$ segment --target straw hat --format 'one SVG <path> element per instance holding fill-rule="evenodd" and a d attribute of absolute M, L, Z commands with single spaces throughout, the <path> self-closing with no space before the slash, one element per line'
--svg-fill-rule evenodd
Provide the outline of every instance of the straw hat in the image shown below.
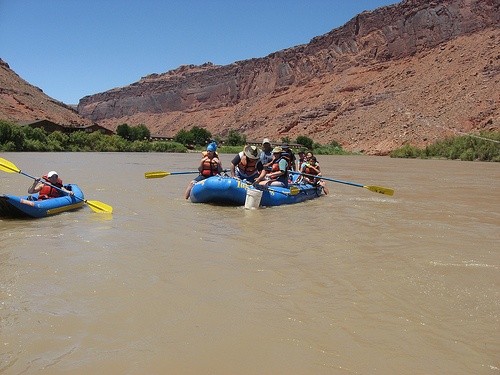
<path fill-rule="evenodd" d="M 272 153 L 281 153 L 283 152 L 283 148 L 279 146 L 277 146 L 273 148 Z"/>
<path fill-rule="evenodd" d="M 260 155 L 260 151 L 256 146 L 246 145 L 244 149 L 244 155 L 250 159 L 259 159 Z"/>

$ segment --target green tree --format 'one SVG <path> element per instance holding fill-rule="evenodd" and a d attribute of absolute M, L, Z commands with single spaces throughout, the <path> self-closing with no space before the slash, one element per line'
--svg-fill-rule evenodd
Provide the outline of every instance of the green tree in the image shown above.
<path fill-rule="evenodd" d="M 312 139 L 306 136 L 298 136 L 296 139 L 296 143 L 299 144 L 300 144 L 309 150 L 312 150 L 313 148 L 313 143 L 314 143 Z"/>
<path fill-rule="evenodd" d="M 116 134 L 123 138 L 123 139 L 130 140 L 131 134 L 131 129 L 129 125 L 125 123 L 124 124 L 118 125 L 118 126 L 116 130 Z"/>
<path fill-rule="evenodd" d="M 145 125 L 141 124 L 142 125 L 135 126 L 131 128 L 129 133 L 130 137 L 129 140 L 132 141 L 137 141 L 135 140 L 141 141 L 146 140 L 150 138 L 150 132 L 148 128 Z"/>
<path fill-rule="evenodd" d="M 230 146 L 238 146 L 245 145 L 246 143 L 246 136 L 233 129 L 228 132 L 228 135 L 225 142 L 225 145 Z"/>
<path fill-rule="evenodd" d="M 48 144 L 50 150 L 58 152 L 65 151 L 67 147 L 69 138 L 67 134 L 65 134 L 60 131 L 55 131 L 51 133 L 50 133 L 47 138 Z"/>
<path fill-rule="evenodd" d="M 183 129 L 180 129 L 174 137 L 174 141 L 184 145 L 186 146 L 187 145 L 194 144 L 194 138 L 191 132 Z"/>
<path fill-rule="evenodd" d="M 92 139 L 88 136 L 88 134 L 83 131 L 78 131 L 70 133 L 69 138 L 69 146 L 71 151 L 92 151 L 93 149 Z"/>
<path fill-rule="evenodd" d="M 211 133 L 204 129 L 196 126 L 195 126 L 188 131 L 184 130 L 180 130 L 174 137 L 174 141 L 180 143 L 184 145 L 205 145 L 210 141 L 212 136 Z"/>
<path fill-rule="evenodd" d="M 205 129 L 195 126 L 189 131 L 191 132 L 193 136 L 193 140 L 194 144 L 199 145 L 204 145 L 208 143 L 211 139 L 212 136 L 210 132 Z"/>
<path fill-rule="evenodd" d="M 43 142 L 47 142 L 47 138 L 48 134 L 43 128 L 32 128 L 29 126 L 25 126 L 22 128 L 26 137 L 32 140 L 36 140 L 43 143 Z"/>

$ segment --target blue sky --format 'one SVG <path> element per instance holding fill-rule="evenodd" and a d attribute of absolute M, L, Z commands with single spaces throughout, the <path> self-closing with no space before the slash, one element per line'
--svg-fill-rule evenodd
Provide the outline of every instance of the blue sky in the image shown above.
<path fill-rule="evenodd" d="M 187 64 L 199 65 L 209 61 L 218 65 L 225 65 L 237 61 L 266 56 L 272 52 L 307 43 L 312 39 L 344 24 L 360 12 L 400 2 L 393 0 L 135 0 L 0 0 L 0 57 L 22 78 L 41 89 L 48 95 L 67 104 L 77 104 L 82 97 L 130 84 L 151 73 L 162 73 Z"/>

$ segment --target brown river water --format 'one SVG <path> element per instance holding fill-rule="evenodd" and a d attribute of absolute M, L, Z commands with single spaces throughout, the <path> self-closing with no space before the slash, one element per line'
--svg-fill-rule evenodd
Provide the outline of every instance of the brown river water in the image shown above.
<path fill-rule="evenodd" d="M 144 171 L 183 171 L 196 169 L 200 154 L 114 153 L 2 153 L 2 157 L 34 177 L 55 169 L 64 181 L 79 184 L 87 198 L 114 206 L 114 215 L 94 213 L 89 207 L 43 219 L 0 219 L 0 374 L 496 374 L 500 374 L 500 189 L 500 163 L 415 160 L 357 156 L 319 156 L 324 176 L 369 185 L 377 185 L 396 189 L 393 197 L 329 181 L 330 194 L 301 204 L 255 210 L 190 203 L 182 198 L 185 187 L 194 175 L 177 175 L 145 180 Z M 33 181 L 20 174 L 0 172 L 0 193 L 24 195 Z M 222 155 L 223 166 L 227 167 L 233 155 Z"/>

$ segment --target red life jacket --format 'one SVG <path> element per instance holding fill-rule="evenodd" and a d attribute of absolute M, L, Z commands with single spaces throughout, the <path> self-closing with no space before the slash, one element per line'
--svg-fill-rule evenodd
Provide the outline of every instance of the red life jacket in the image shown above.
<path fill-rule="evenodd" d="M 44 184 L 41 190 L 39 191 L 38 200 L 42 200 L 46 199 L 55 198 L 61 196 L 61 192 L 55 188 L 49 185 L 45 184 Z M 63 187 L 62 179 L 58 178 L 56 183 L 52 184 L 46 175 L 45 175 L 41 178 L 50 184 L 59 188 Z"/>
<path fill-rule="evenodd" d="M 316 169 L 309 167 L 311 166 L 306 166 L 304 169 L 304 173 L 313 175 L 317 175 L 319 173 L 316 170 Z"/>
<path fill-rule="evenodd" d="M 202 165 L 202 169 L 200 173 L 204 176 L 207 177 L 213 176 L 219 174 L 219 166 L 218 162 L 214 160 L 218 156 L 216 152 L 214 158 L 211 159 L 207 157 L 208 152 L 204 151 L 202 154 L 204 158 Z"/>

